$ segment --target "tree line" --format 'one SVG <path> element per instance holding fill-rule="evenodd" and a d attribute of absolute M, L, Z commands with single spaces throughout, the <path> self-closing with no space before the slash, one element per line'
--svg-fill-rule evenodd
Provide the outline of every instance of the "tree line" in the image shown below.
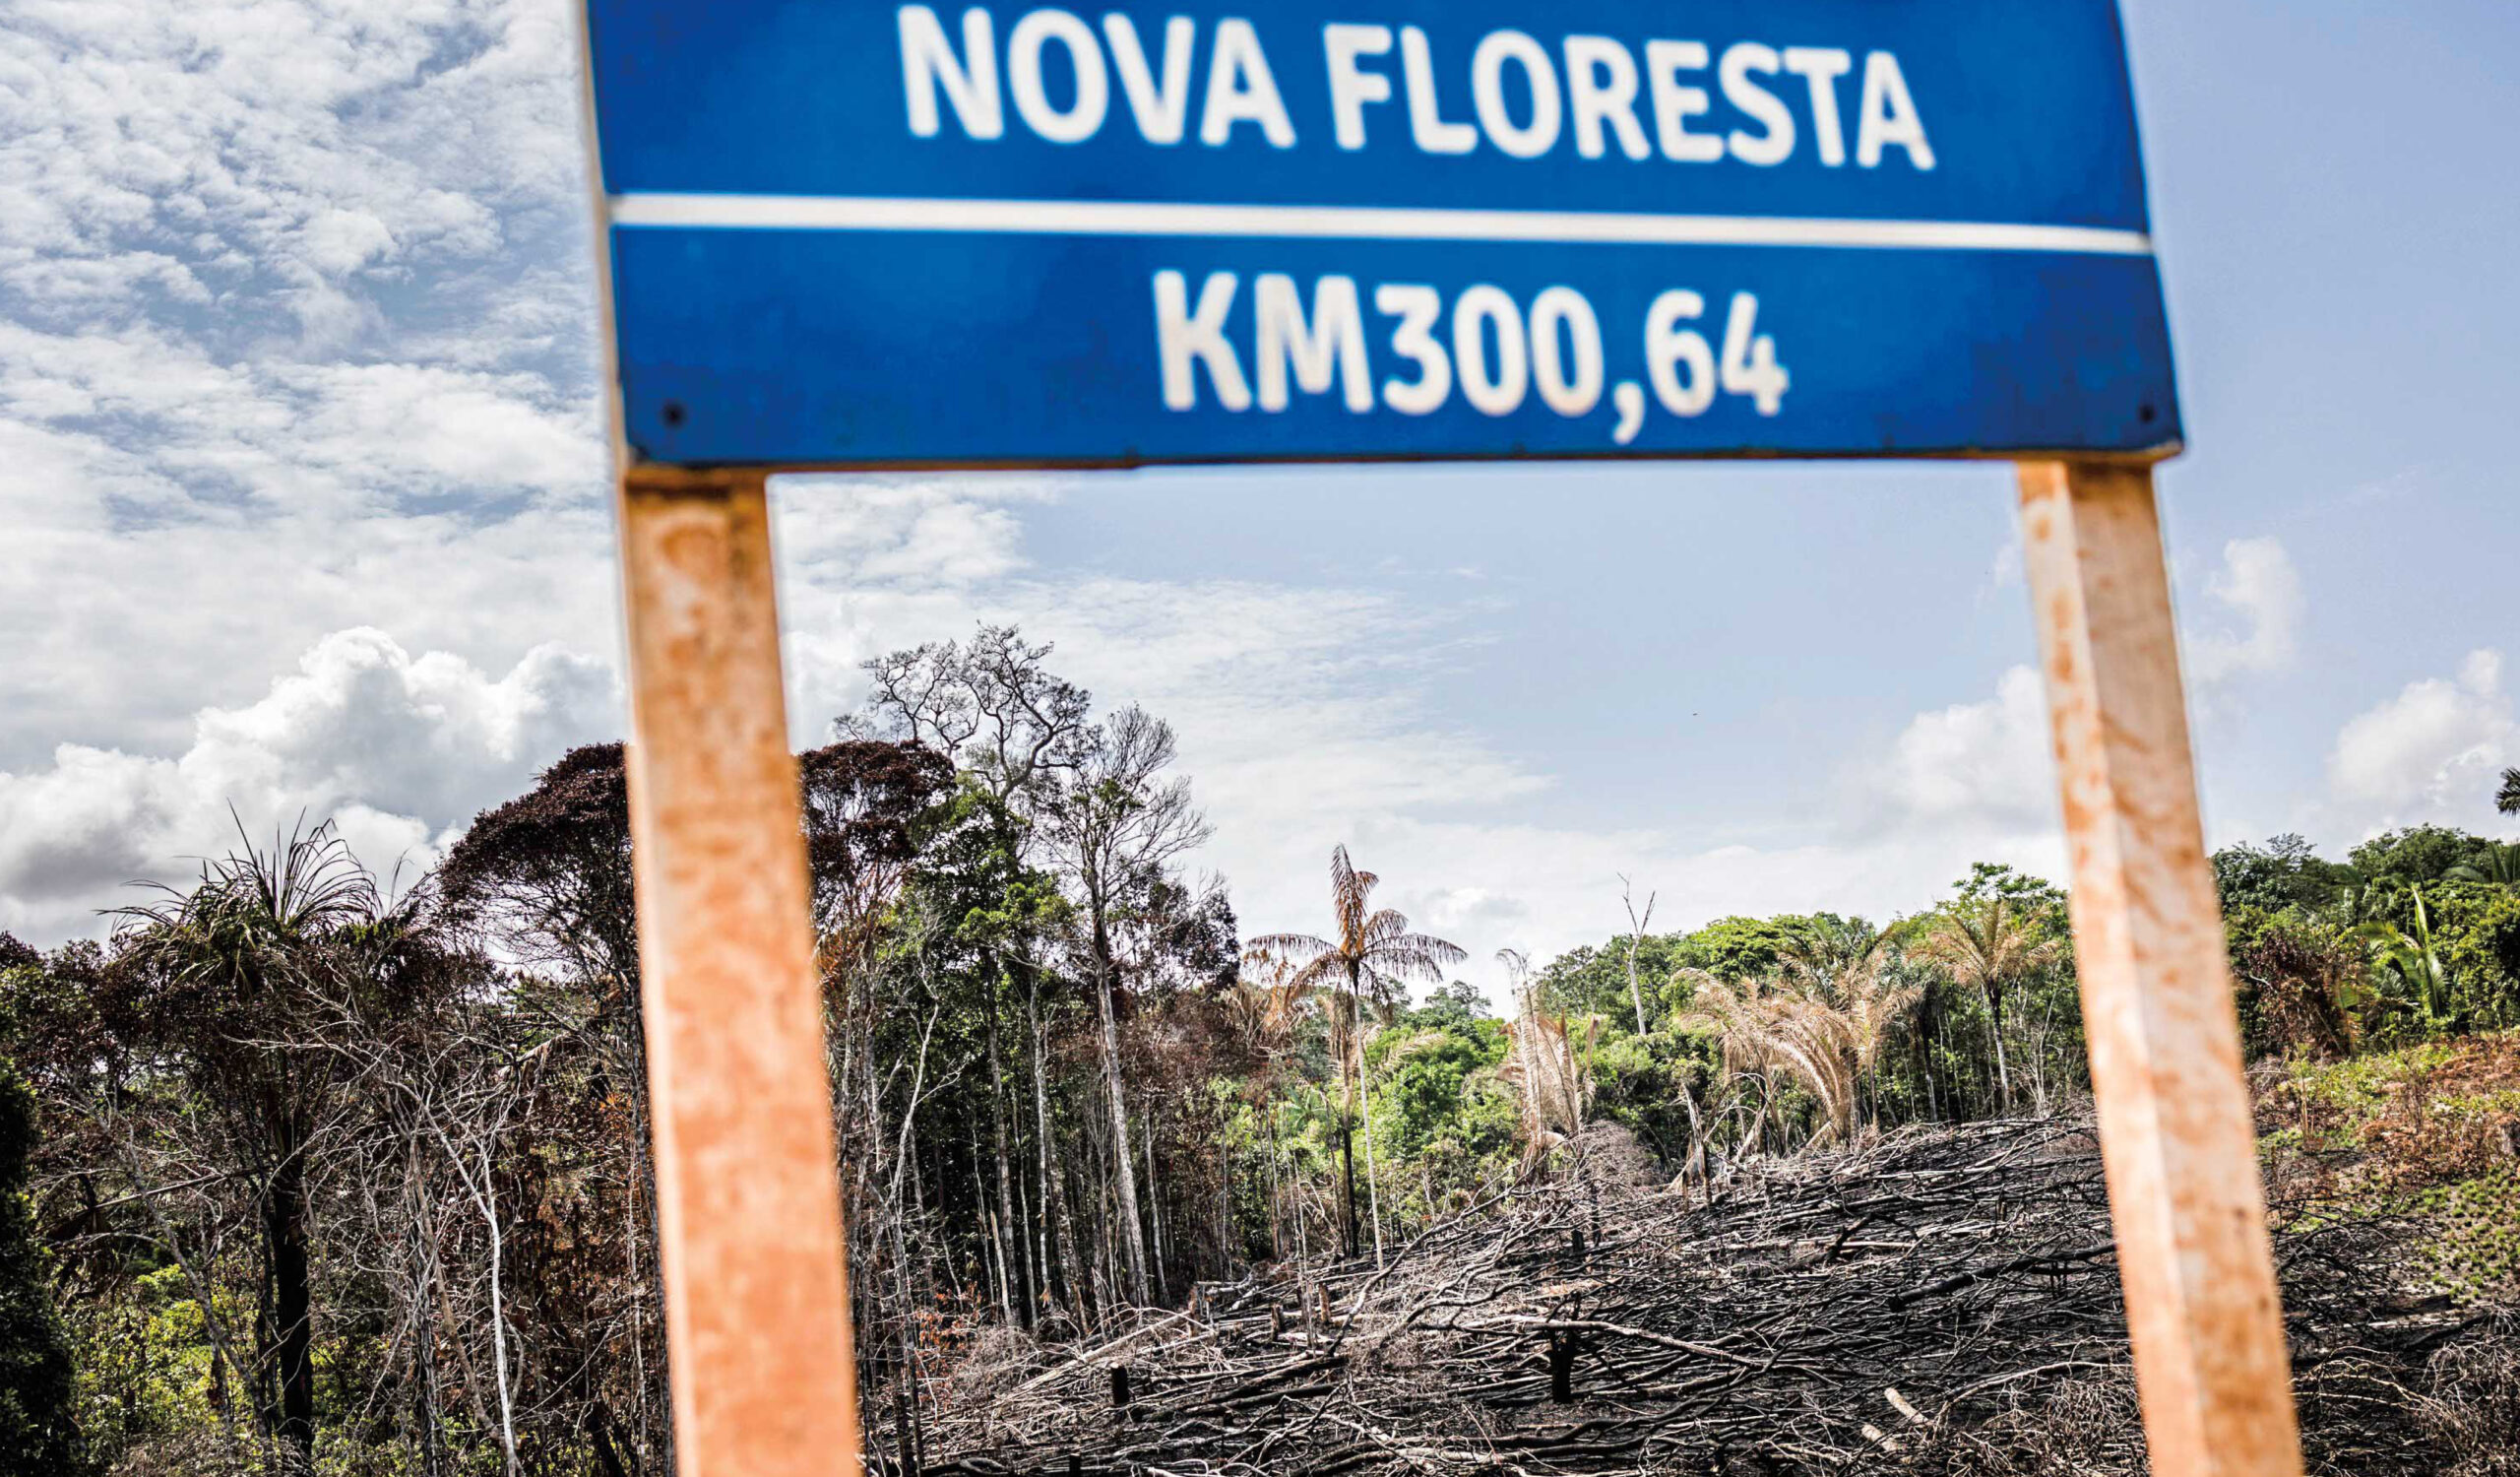
<path fill-rule="evenodd" d="M 1765 1159 L 1918 1122 L 2067 1112 L 2085 1084 L 2066 896 L 2045 880 L 1982 865 L 1928 910 L 1879 926 L 1823 912 L 1652 931 L 1655 899 L 1626 898 L 1629 930 L 1538 966 L 1506 950 L 1501 1010 L 1457 978 L 1464 951 L 1373 902 L 1379 879 L 1334 849 L 1318 932 L 1243 938 L 1224 881 L 1187 870 L 1208 830 L 1164 721 L 1133 706 L 1103 712 L 1014 628 L 987 627 L 869 662 L 869 697 L 798 763 L 866 1416 L 908 1437 L 960 1399 L 953 1365 L 977 1340 L 1081 1341 L 1135 1308 L 1179 1307 L 1261 1266 L 1389 1254 L 1397 1241 L 1579 1160 L 1715 1195 Z M 400 1477 L 662 1477 L 675 1457 L 659 1281 L 627 799 L 618 744 L 567 753 L 525 794 L 479 814 L 426 877 L 379 876 L 322 824 L 256 839 L 113 916 L 107 936 L 42 952 L 0 943 L 0 1474 L 390 1474 Z M 2520 1019 L 2520 896 L 2510 848 L 2429 827 L 2381 837 L 2331 864 L 2292 837 L 2216 856 L 2253 1051 L 2340 1053 Z"/>

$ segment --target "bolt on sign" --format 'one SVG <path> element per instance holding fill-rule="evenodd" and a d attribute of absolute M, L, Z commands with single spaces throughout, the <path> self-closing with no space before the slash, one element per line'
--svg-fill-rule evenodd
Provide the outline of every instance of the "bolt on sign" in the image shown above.
<path fill-rule="evenodd" d="M 2221 930 L 2204 858 L 2150 467 L 2183 438 L 2120 20 L 2113 0 L 1193 0 L 1073 8 L 811 0 L 588 0 L 584 35 L 621 492 L 644 940 L 681 1459 L 687 1477 L 848 1472 L 858 1460 L 845 1286 L 779 674 L 763 481 L 774 470 L 1592 457 L 1999 457 L 2019 461 L 2026 546 L 2059 757 L 2094 1076 L 2146 1427 L 2163 1474 L 2297 1474 L 2300 1464 Z"/>

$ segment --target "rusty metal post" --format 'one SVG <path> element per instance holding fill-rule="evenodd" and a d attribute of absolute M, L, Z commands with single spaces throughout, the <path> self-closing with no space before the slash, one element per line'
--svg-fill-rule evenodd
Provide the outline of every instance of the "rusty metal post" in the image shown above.
<path fill-rule="evenodd" d="M 2027 462 L 2019 469 L 2027 569 L 2048 693 L 2072 869 L 2072 918 L 2109 1193 L 2153 1471 L 2164 1477 L 2299 1477 L 2301 1466 L 2279 1300 L 2219 902 L 2204 846 L 2167 573 L 2149 467 Z"/>
<path fill-rule="evenodd" d="M 677 473 L 634 468 L 621 479 L 619 506 L 632 729 L 628 766 L 663 1281 L 680 1477 L 858 1477 L 860 1450 L 843 1233 L 794 761 L 788 741 L 764 475 Z"/>

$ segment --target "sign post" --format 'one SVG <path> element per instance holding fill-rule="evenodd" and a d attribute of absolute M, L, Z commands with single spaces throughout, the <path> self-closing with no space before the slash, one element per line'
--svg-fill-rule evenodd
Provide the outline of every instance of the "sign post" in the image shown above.
<path fill-rule="evenodd" d="M 628 768 L 662 1253 L 677 1448 L 684 1477 L 853 1477 L 859 1465 L 851 1324 L 818 983 L 812 956 L 797 772 L 788 738 L 764 479 L 759 473 L 695 474 L 641 467 L 624 474 L 619 502 L 632 722 Z"/>
<path fill-rule="evenodd" d="M 1966 457 L 2016 460 L 2074 867 L 2073 914 L 2113 1217 L 2154 1470 L 2168 1477 L 2295 1477 L 2300 1462 L 2230 982 L 2200 825 L 2150 471 L 2183 436 L 2116 0 L 1376 0 L 1119 1 L 1102 6 L 841 0 L 587 0 L 585 36 L 622 509 L 635 730 L 632 771 L 670 1329 L 683 1477 L 853 1472 L 857 1461 L 849 1316 L 761 496 L 769 471 L 1510 458 Z"/>
<path fill-rule="evenodd" d="M 2140 1392 L 2155 1472 L 2235 1477 L 2289 1477 L 2301 1471 L 2279 1301 L 2222 919 L 2201 826 L 2167 575 L 2150 468 L 2041 461 L 2020 468 L 2025 558 L 2048 692 L 2072 871 L 2071 911 L 2105 1167 Z"/>

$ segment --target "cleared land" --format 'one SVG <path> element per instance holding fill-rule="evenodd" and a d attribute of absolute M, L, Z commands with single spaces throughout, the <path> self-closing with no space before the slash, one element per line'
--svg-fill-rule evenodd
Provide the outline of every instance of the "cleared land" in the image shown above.
<path fill-rule="evenodd" d="M 1528 1473 L 2131 1473 L 2145 1470 L 2096 1145 L 2086 1124 L 2046 1121 L 1910 1130 L 1851 1151 L 1745 1169 L 1713 1194 L 1639 1184 L 1638 1156 L 1612 1142 L 1421 1237 L 1390 1259 L 1269 1268 L 1244 1283 L 1206 1287 L 1195 1309 L 1109 1330 L 1083 1353 L 1047 1350 L 1001 1331 L 962 1352 L 949 1386 L 927 1392 L 946 1414 L 912 1438 L 927 1473 L 1314 1474 L 1498 1471 Z M 2520 1471 L 2520 1306 L 2511 1274 L 2512 1178 L 2501 1102 L 2520 1073 L 2520 1043 L 2503 1037 L 2439 1062 L 2380 1058 L 2268 1078 L 2262 1100 L 2299 1399 L 2313 1472 L 2495 1477 Z"/>

